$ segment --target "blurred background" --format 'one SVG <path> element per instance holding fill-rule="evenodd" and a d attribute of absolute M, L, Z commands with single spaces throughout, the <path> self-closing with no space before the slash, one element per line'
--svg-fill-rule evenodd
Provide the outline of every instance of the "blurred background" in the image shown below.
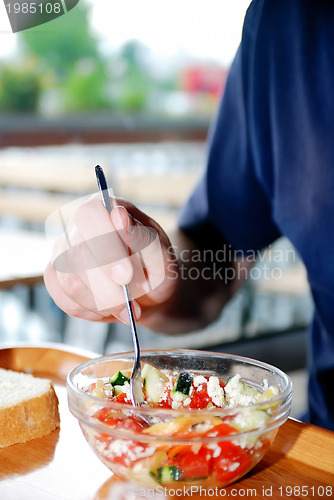
<path fill-rule="evenodd" d="M 65 316 L 50 299 L 43 284 L 42 275 L 48 256 L 44 233 L 45 219 L 59 206 L 97 191 L 93 167 L 98 162 L 104 167 L 115 194 L 130 199 L 167 228 L 172 224 L 205 165 L 207 134 L 225 84 L 227 74 L 241 38 L 242 26 L 249 0 L 190 0 L 164 2 L 153 0 L 113 2 L 109 0 L 80 0 L 79 4 L 65 15 L 47 24 L 15 34 L 1 30 L 0 72 L 0 346 L 21 342 L 56 341 L 102 353 L 132 350 L 130 330 L 123 325 L 94 324 Z M 139 329 L 141 348 L 193 348 L 231 352 L 256 358 L 272 363 L 293 375 L 296 397 L 292 413 L 298 415 L 305 407 L 306 330 L 312 314 L 312 304 L 304 268 L 291 244 L 283 238 L 263 252 L 245 286 L 224 310 L 217 322 L 203 331 L 184 336 L 167 337 Z"/>

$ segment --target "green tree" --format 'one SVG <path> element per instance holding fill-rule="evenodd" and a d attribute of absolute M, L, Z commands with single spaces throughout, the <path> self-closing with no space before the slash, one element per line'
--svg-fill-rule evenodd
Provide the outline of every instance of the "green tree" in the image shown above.
<path fill-rule="evenodd" d="M 131 111 L 141 111 L 146 107 L 150 93 L 154 84 L 151 74 L 146 62 L 146 47 L 136 40 L 132 40 L 123 45 L 119 53 L 110 62 L 110 67 L 113 107 L 120 110 Z"/>
<path fill-rule="evenodd" d="M 91 58 L 89 59 L 81 59 L 74 67 L 62 88 L 62 102 L 65 110 L 71 111 L 90 110 L 109 108 L 112 105 L 106 95 L 106 82 L 107 78 L 104 64 L 103 64 Z"/>
<path fill-rule="evenodd" d="M 1 80 L 0 87 L 0 109 L 17 112 L 36 112 L 42 85 L 42 80 L 41 75 L 34 64 L 27 61 L 23 64 L 12 65 L 4 64 L 0 66 L 0 76 Z"/>
<path fill-rule="evenodd" d="M 90 24 L 90 6 L 82 0 L 79 4 L 65 15 L 53 20 L 49 23 L 18 33 L 21 55 L 14 70 L 10 66 L 0 68 L 0 108 L 9 110 L 42 111 L 52 112 L 88 110 L 107 108 L 120 112 L 139 112 L 146 109 L 158 89 L 163 83 L 154 79 L 147 58 L 147 48 L 136 40 L 129 41 L 118 51 L 112 52 L 108 57 L 101 54 L 98 36 L 92 32 Z M 30 60 L 34 61 L 34 69 L 25 64 Z"/>
<path fill-rule="evenodd" d="M 98 38 L 91 31 L 89 22 L 90 8 L 85 2 L 81 1 L 78 5 L 64 16 L 58 18 L 47 24 L 29 30 L 23 31 L 19 34 L 23 51 L 26 54 L 35 54 L 46 67 L 53 69 L 61 80 L 65 79 L 71 71 L 73 67 L 80 59 L 87 58 L 92 58 L 96 60 L 101 60 Z"/>
<path fill-rule="evenodd" d="M 37 65 L 39 70 L 43 75 L 48 74 L 43 90 L 52 91 L 57 103 L 55 108 L 66 111 L 96 109 L 108 106 L 108 99 L 104 96 L 108 78 L 105 69 L 105 61 L 100 51 L 98 37 L 92 33 L 90 25 L 90 6 L 82 0 L 77 6 L 66 14 L 46 24 L 20 33 L 19 38 L 23 57 L 28 58 L 32 56 L 38 61 Z"/>

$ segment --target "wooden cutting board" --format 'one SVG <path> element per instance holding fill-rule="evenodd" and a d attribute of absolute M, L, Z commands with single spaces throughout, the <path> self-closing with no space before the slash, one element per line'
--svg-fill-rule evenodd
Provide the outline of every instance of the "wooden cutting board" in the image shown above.
<path fill-rule="evenodd" d="M 154 494 L 140 486 L 123 482 L 113 476 L 92 452 L 83 436 L 76 420 L 68 410 L 65 383 L 67 374 L 72 367 L 88 359 L 94 355 L 69 349 L 59 344 L 50 344 L 39 347 L 16 347 L 0 349 L 0 367 L 14 370 L 31 372 L 38 376 L 44 376 L 52 379 L 60 402 L 61 428 L 47 436 L 0 450 L 0 500 L 136 500 L 148 498 L 190 498 L 194 499 L 231 497 L 238 498 L 276 499 L 283 498 L 325 499 L 334 497 L 334 433 L 290 419 L 280 429 L 273 445 L 264 458 L 245 478 L 221 491 L 210 490 L 210 496 L 194 489 L 176 491 L 170 497 L 166 497 L 162 488 Z"/>

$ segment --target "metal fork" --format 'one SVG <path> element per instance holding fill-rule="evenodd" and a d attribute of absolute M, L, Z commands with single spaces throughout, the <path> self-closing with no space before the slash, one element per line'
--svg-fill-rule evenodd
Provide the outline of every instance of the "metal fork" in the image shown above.
<path fill-rule="evenodd" d="M 135 356 L 134 363 L 130 380 L 130 393 L 131 401 L 133 406 L 141 406 L 144 400 L 142 389 L 141 364 L 140 359 L 140 349 L 136 327 L 133 311 L 132 304 L 129 293 L 128 286 L 124 284 L 122 287 L 129 319 Z M 102 201 L 104 206 L 110 215 L 112 209 L 106 179 L 102 167 L 96 164 L 95 170 L 98 186 Z"/>

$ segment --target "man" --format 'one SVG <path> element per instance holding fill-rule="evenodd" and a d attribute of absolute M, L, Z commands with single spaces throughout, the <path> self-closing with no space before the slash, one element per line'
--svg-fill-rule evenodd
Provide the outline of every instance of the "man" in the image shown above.
<path fill-rule="evenodd" d="M 178 228 L 168 237 L 156 223 L 128 202 L 118 202 L 123 206 L 112 211 L 109 217 L 98 198 L 94 198 L 77 212 L 70 230 L 78 241 L 87 241 L 114 228 L 118 231 L 118 258 L 111 264 L 102 266 L 114 251 L 107 244 L 97 260 L 103 272 L 98 281 L 111 298 L 120 293 L 119 284 L 136 283 L 135 312 L 140 323 L 153 330 L 174 333 L 190 331 L 205 326 L 216 318 L 226 302 L 241 285 L 242 279 L 224 279 L 229 273 L 213 274 L 210 280 L 203 272 L 203 259 L 182 259 L 182 255 L 212 250 L 211 270 L 218 264 L 218 251 L 228 246 L 241 253 L 260 250 L 283 234 L 291 240 L 306 266 L 315 306 L 315 311 L 309 337 L 309 411 L 306 418 L 313 423 L 334 430 L 334 261 L 333 257 L 334 239 L 334 69 L 334 5 L 328 0 L 254 0 L 246 14 L 241 45 L 231 68 L 221 105 L 210 135 L 210 149 L 206 171 L 180 216 Z M 110 309 L 96 306 L 96 298 L 83 273 L 62 273 L 49 264 L 45 276 L 46 286 L 57 304 L 69 314 L 96 321 L 126 321 L 126 311 L 119 296 Z M 133 250 L 146 248 L 146 278 L 160 279 L 161 283 L 157 288 L 145 289 L 145 280 L 139 278 L 135 259 L 120 259 L 127 245 Z M 198 280 L 183 279 L 180 270 L 184 265 L 198 268 Z M 236 261 L 223 263 L 228 270 L 244 264 Z M 58 244 L 58 253 L 66 249 L 66 240 Z M 159 235 L 161 248 L 157 253 L 155 234 Z M 158 256 L 163 254 L 163 267 Z"/>

